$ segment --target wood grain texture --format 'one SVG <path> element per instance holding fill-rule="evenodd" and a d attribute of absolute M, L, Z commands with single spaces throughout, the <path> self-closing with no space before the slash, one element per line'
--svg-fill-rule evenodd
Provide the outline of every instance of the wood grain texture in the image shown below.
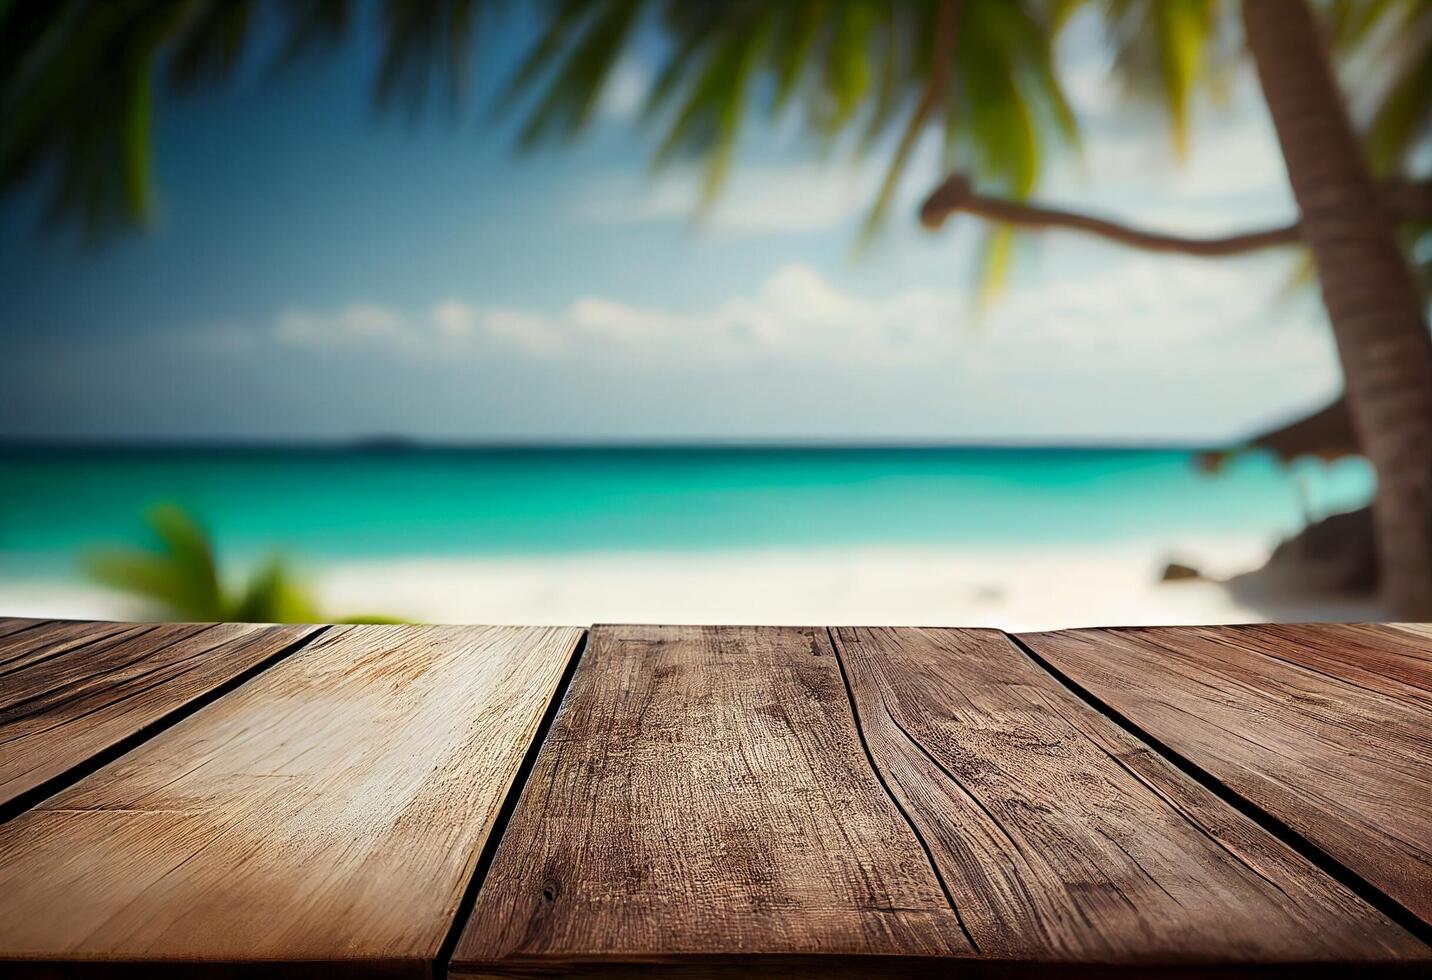
<path fill-rule="evenodd" d="M 189 975 L 208 967 L 225 976 L 287 964 L 359 974 L 429 975 L 489 831 L 582 632 L 576 629 L 497 627 L 374 627 L 338 627 L 245 684 L 0 829 L 0 955 L 17 974 L 53 975 L 67 964 L 140 972 L 166 963 Z"/>
<path fill-rule="evenodd" d="M 49 621 L 29 618 L 0 618 L 0 638 L 42 625 Z"/>
<path fill-rule="evenodd" d="M 637 971 L 702 975 L 751 970 L 803 977 L 864 970 L 917 975 L 1095 975 L 1111 969 L 1360 965 L 1390 972 L 1432 968 L 1432 951 L 1064 689 L 997 632 L 837 630 L 835 647 L 825 631 L 721 628 L 597 627 L 450 964 L 453 974 L 492 977 Z"/>
<path fill-rule="evenodd" d="M 983 953 L 993 957 L 1058 961 L 1179 964 L 1224 963 L 1364 962 L 1407 957 L 1432 964 L 1428 950 L 1361 900 L 1183 774 L 1130 734 L 1070 692 L 994 630 L 833 630 L 873 758 L 925 836 Z"/>
<path fill-rule="evenodd" d="M 21 629 L 5 630 L 8 620 L 0 623 L 0 743 L 0 811 L 29 794 L 280 653 L 313 632 L 313 627 L 268 627 L 234 624 L 206 625 L 184 624 L 160 625 L 30 621 Z"/>
<path fill-rule="evenodd" d="M 1331 624 L 1305 625 L 1258 624 L 1226 627 L 1224 641 L 1314 672 L 1322 673 L 1391 698 L 1432 707 L 1432 635 L 1421 633 L 1416 625 Z"/>
<path fill-rule="evenodd" d="M 1021 639 L 1058 670 L 1173 751 L 1302 836 L 1424 922 L 1432 926 L 1432 708 L 1428 650 L 1432 640 L 1414 630 L 1383 627 L 1320 625 L 1083 630 L 1024 635 Z"/>
<path fill-rule="evenodd" d="M 508 972 L 583 963 L 659 963 L 706 954 L 899 954 L 972 955 L 973 950 L 914 833 L 867 763 L 825 630 L 596 626 L 453 957 L 452 973 Z"/>

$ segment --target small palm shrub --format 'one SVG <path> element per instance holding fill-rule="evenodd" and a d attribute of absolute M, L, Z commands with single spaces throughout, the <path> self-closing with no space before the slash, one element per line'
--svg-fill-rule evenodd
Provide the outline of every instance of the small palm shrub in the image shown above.
<path fill-rule="evenodd" d="M 362 623 L 396 623 L 402 620 L 372 614 L 337 618 L 325 616 L 307 587 L 292 574 L 281 558 L 272 557 L 236 589 L 226 585 L 227 576 L 221 575 L 209 535 L 195 518 L 178 506 L 162 503 L 151 508 L 144 516 L 156 539 L 155 548 L 109 549 L 88 554 L 84 562 L 91 577 L 103 584 L 146 600 L 160 619 L 206 622 L 306 623 L 321 622 Z"/>

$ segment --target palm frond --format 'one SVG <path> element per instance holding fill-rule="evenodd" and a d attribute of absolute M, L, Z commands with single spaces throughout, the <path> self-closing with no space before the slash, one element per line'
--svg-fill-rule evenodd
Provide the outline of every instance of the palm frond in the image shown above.
<path fill-rule="evenodd" d="M 1193 94 L 1204 83 L 1212 81 L 1228 67 L 1220 55 L 1227 50 L 1219 37 L 1230 22 L 1218 0 L 1105 0 L 1105 13 L 1115 53 L 1115 66 L 1126 82 L 1126 91 L 1139 99 L 1154 95 L 1168 119 L 1174 148 L 1180 158 L 1187 155 L 1189 135 L 1189 114 Z"/>
<path fill-rule="evenodd" d="M 701 207 L 708 206 L 722 186 L 729 169 L 740 128 L 748 103 L 750 84 L 767 36 L 770 19 L 747 7 L 748 19 L 724 23 L 719 37 L 681 93 L 674 97 L 672 119 L 653 156 L 654 165 L 661 166 L 676 159 L 695 157 L 704 159 L 705 171 L 701 200 Z"/>
<path fill-rule="evenodd" d="M 206 4 L 175 33 L 172 52 L 168 59 L 167 76 L 177 89 L 186 90 L 221 81 L 237 69 L 248 39 L 254 14 L 254 3 L 249 0 L 235 0 L 235 2 Z"/>
<path fill-rule="evenodd" d="M 983 239 L 978 252 L 978 261 L 976 302 L 977 312 L 985 308 L 1006 289 L 1013 260 L 1015 241 L 1014 229 L 1006 225 L 991 225 L 984 230 Z"/>
<path fill-rule="evenodd" d="M 0 9 L 0 192 L 34 183 L 44 195 L 46 222 L 55 228 L 73 223 L 92 242 L 147 223 L 153 214 L 152 115 L 161 84 L 180 92 L 232 78 L 241 64 L 261 7 L 250 0 L 11 0 Z M 374 84 L 374 98 L 383 107 L 397 102 L 415 110 L 439 81 L 454 104 L 465 90 L 472 61 L 471 44 L 481 11 L 500 0 L 390 0 L 380 9 L 384 48 Z M 355 20 L 353 0 L 295 0 L 278 6 L 275 23 L 287 33 L 273 64 L 279 68 L 311 53 L 331 50 L 348 34 Z"/>
<path fill-rule="evenodd" d="M 114 588 L 141 596 L 177 618 L 199 621 L 213 621 L 228 618 L 213 555 L 206 533 L 184 511 L 171 505 L 159 505 L 146 514 L 146 520 L 158 546 L 153 550 L 121 550 L 103 551 L 90 556 L 87 562 L 90 573 L 99 581 Z"/>
<path fill-rule="evenodd" d="M 6 121 L 0 132 L 0 189 L 9 190 L 34 180 L 44 186 L 48 215 L 54 223 L 73 216 L 90 239 L 97 240 L 122 227 L 146 221 L 151 213 L 150 155 L 154 72 L 163 47 L 188 19 L 192 5 L 172 1 L 133 2 L 105 4 L 20 2 L 9 5 L 0 18 L 0 46 L 9 56 L 0 67 L 0 117 Z"/>
<path fill-rule="evenodd" d="M 932 116 L 950 96 L 952 68 L 956 65 L 960 25 L 960 3 L 956 0 L 940 0 L 928 37 L 928 67 L 921 90 L 902 131 L 875 199 L 864 219 L 857 247 L 864 248 L 872 241 L 884 223 L 898 187 L 917 142 L 932 122 Z M 885 80 L 881 97 L 874 108 L 858 151 L 864 152 L 888 123 L 884 115 L 886 105 L 893 101 L 900 42 L 914 40 L 902 38 L 898 23 L 891 25 L 887 32 L 891 40 L 882 76 Z"/>
<path fill-rule="evenodd" d="M 322 622 L 323 618 L 317 606 L 303 587 L 292 578 L 281 560 L 275 558 L 266 563 L 251 579 L 243 590 L 229 603 L 224 619 L 228 621 L 263 623 L 309 623 Z"/>
<path fill-rule="evenodd" d="M 827 7 L 824 3 L 792 3 L 781 5 L 777 12 L 778 22 L 773 33 L 772 67 L 775 80 L 775 88 L 772 103 L 773 111 L 779 112 L 789 104 L 810 63 L 812 51 L 824 26 Z"/>
<path fill-rule="evenodd" d="M 1363 4 L 1339 4 L 1334 12 L 1352 10 L 1356 13 L 1343 13 L 1334 36 L 1341 39 L 1338 52 L 1347 60 L 1366 62 L 1370 67 L 1365 85 L 1374 91 L 1370 119 L 1365 128 L 1369 159 L 1376 172 L 1387 174 L 1404 170 L 1414 149 L 1432 136 L 1432 5 L 1417 0 L 1380 0 Z"/>
<path fill-rule="evenodd" d="M 863 225 L 862 242 L 872 236 L 884 221 L 922 132 L 940 126 L 979 177 L 995 179 L 1026 194 L 1034 185 L 1053 143 L 1077 144 L 1077 126 L 1055 71 L 1052 38 L 1056 24 L 1067 18 L 1070 0 L 948 0 L 942 3 L 900 3 L 877 0 L 791 0 L 780 5 L 743 0 L 720 3 L 667 0 L 647 5 L 668 51 L 649 90 L 644 118 L 657 132 L 652 158 L 656 168 L 693 157 L 704 164 L 701 208 L 709 205 L 720 191 L 751 108 L 763 104 L 769 114 L 795 113 L 797 125 L 822 147 L 832 147 L 853 132 L 852 152 L 861 157 L 893 132 L 895 141 L 885 177 Z M 545 75 L 553 80 L 528 116 L 523 131 L 528 146 L 554 131 L 572 136 L 573 103 L 594 98 L 603 74 L 579 69 L 587 59 L 581 40 L 563 46 L 557 39 L 579 31 L 571 24 L 543 35 L 512 81 L 518 89 Z M 957 35 L 955 49 L 936 55 L 933 38 Z M 557 5 L 557 16 L 575 19 L 570 4 Z M 938 25 L 942 10 L 951 26 Z"/>
<path fill-rule="evenodd" d="M 624 50 L 624 46 L 636 22 L 641 6 L 633 0 L 604 0 L 600 3 L 585 5 L 592 8 L 585 18 L 579 36 L 558 47 L 552 57 L 552 75 L 520 135 L 521 144 L 531 148 L 549 140 L 566 141 L 580 134 L 592 119 L 604 87 Z M 534 73 L 543 66 L 528 61 Z"/>
<path fill-rule="evenodd" d="M 829 14 L 828 38 L 823 57 L 824 97 L 817 105 L 820 127 L 828 134 L 838 133 L 854 118 L 866 93 L 870 89 L 875 72 L 872 66 L 877 53 L 872 42 L 877 36 L 878 9 L 873 3 L 837 3 Z"/>
<path fill-rule="evenodd" d="M 225 589 L 210 539 L 200 524 L 184 510 L 169 503 L 150 508 L 145 519 L 155 539 L 154 548 L 101 550 L 86 557 L 85 566 L 95 581 L 145 600 L 160 618 L 207 622 L 306 623 L 325 622 L 325 618 L 308 589 L 278 557 L 268 560 L 236 593 Z M 352 616 L 340 622 L 403 622 L 383 615 Z"/>
<path fill-rule="evenodd" d="M 449 0 L 445 2 L 412 2 L 408 0 L 388 0 L 382 7 L 382 33 L 386 41 L 374 89 L 374 98 L 381 107 L 399 102 L 413 113 L 420 109 L 435 85 L 445 92 L 449 104 L 455 106 L 461 101 L 470 82 L 473 40 L 481 4 L 475 0 Z"/>

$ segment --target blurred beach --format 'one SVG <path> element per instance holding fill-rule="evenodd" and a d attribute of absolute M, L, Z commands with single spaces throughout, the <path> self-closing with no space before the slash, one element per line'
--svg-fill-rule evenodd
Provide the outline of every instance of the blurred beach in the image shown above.
<path fill-rule="evenodd" d="M 1284 468 L 1257 454 L 1235 458 L 1216 474 L 1201 472 L 1191 451 L 1057 449 L 629 448 L 368 449 L 11 450 L 0 457 L 0 614 L 123 619 L 145 614 L 135 600 L 91 583 L 82 562 L 95 548 L 145 543 L 144 509 L 161 501 L 181 504 L 210 529 L 225 574 L 242 574 L 272 554 L 285 556 L 333 614 L 375 612 L 429 622 L 572 623 L 620 621 L 959 625 L 1035 629 L 1097 624 L 1206 623 L 1267 619 L 1358 618 L 1358 607 L 1261 608 L 1209 581 L 1159 582 L 1164 566 L 1175 560 L 1216 579 L 1256 568 L 1278 540 L 1315 518 L 1363 504 L 1371 493 L 1372 478 L 1361 461 Z"/>

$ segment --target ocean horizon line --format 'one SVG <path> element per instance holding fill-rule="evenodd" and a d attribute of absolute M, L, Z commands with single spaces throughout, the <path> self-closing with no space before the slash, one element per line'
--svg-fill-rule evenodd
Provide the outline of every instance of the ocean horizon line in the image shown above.
<path fill-rule="evenodd" d="M 773 438 L 737 439 L 624 439 L 618 440 L 547 438 L 521 439 L 452 439 L 382 435 L 350 437 L 273 438 L 261 437 L 168 437 L 0 438 L 0 456 L 53 455 L 84 453 L 112 455 L 179 454 L 251 455 L 255 454 L 310 455 L 339 454 L 395 455 L 433 453 L 629 453 L 732 452 L 1046 452 L 1164 452 L 1191 453 L 1228 450 L 1237 443 L 1185 442 L 1150 440 L 1063 440 L 1059 439 L 965 440 L 908 440 Z"/>

